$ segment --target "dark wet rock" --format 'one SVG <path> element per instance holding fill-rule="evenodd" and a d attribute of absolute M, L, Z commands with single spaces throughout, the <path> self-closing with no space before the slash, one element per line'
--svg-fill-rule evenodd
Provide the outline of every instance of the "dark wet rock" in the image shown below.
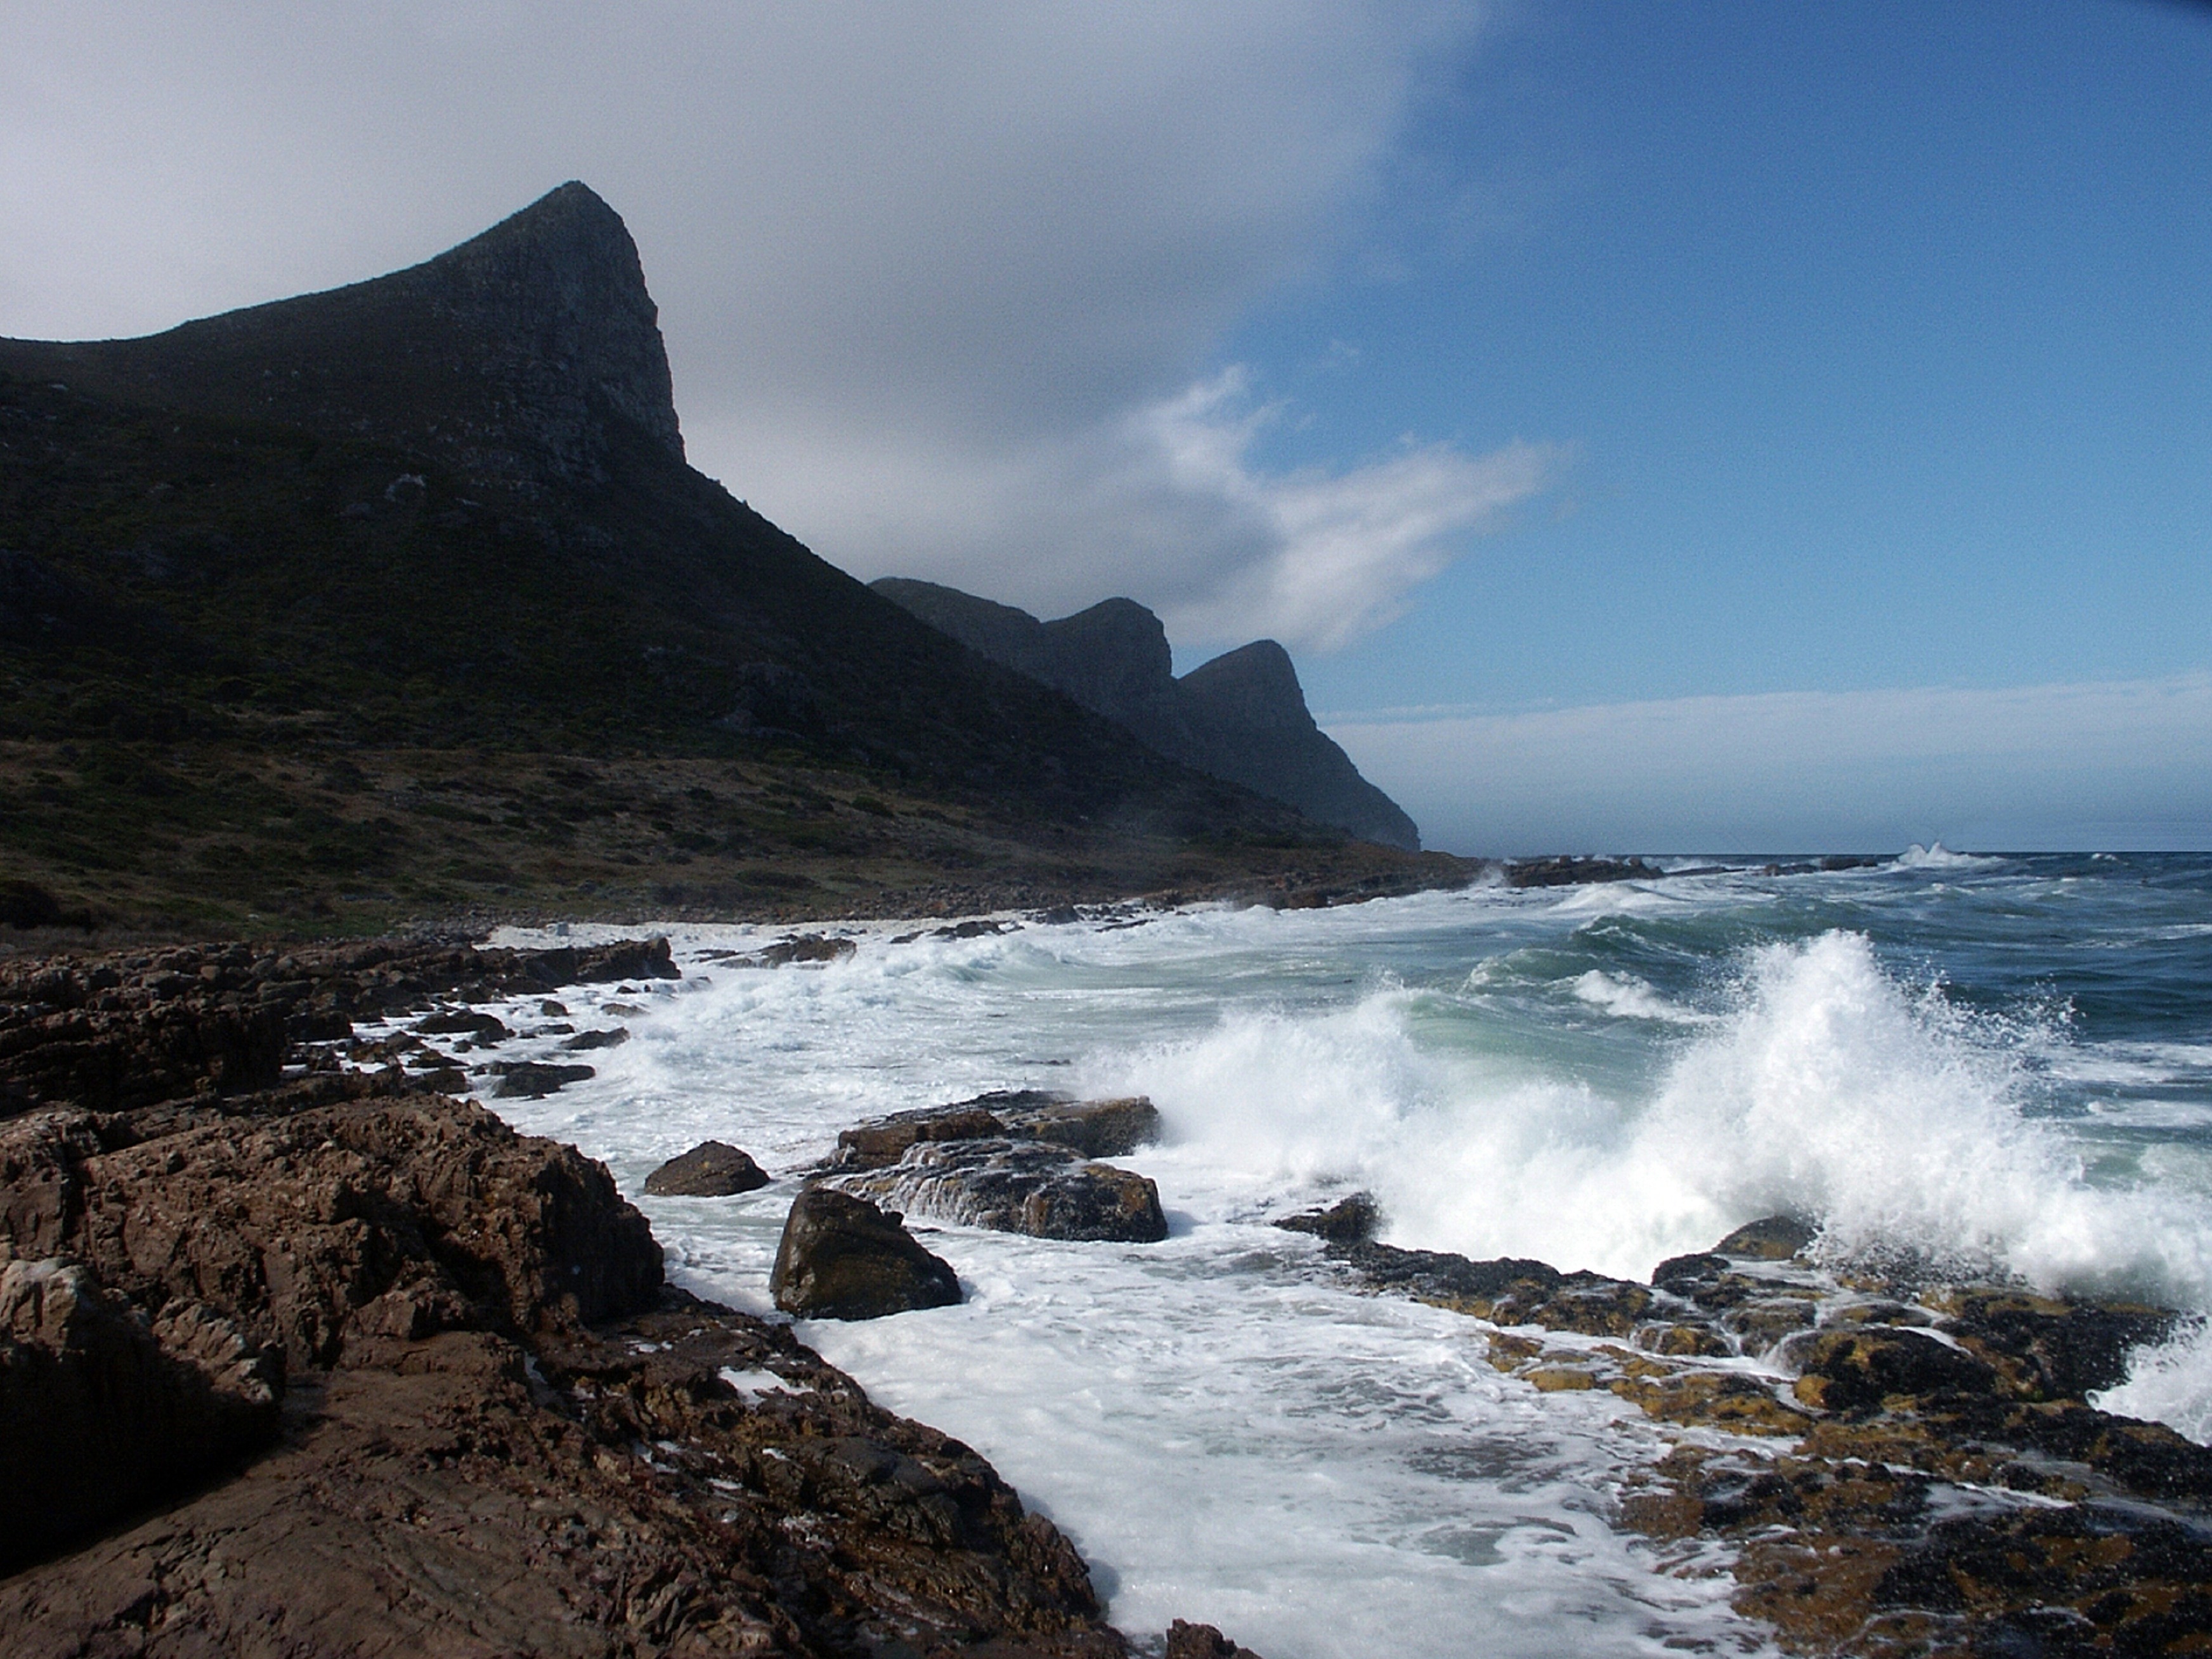
<path fill-rule="evenodd" d="M 974 1103 L 994 1113 L 1005 1125 L 1009 1138 L 1030 1139 L 1057 1146 L 1091 1158 L 1126 1156 L 1158 1139 L 1161 1115 L 1147 1097 L 1133 1097 L 1092 1100 L 1073 1100 L 1037 1091 L 1022 1091 L 1016 1094 L 985 1095 Z"/>
<path fill-rule="evenodd" d="M 1533 1290 L 1540 1298 L 1560 1283 L 1564 1276 L 1548 1264 L 1535 1260 L 1504 1258 L 1478 1261 L 1455 1254 L 1410 1249 L 1367 1242 L 1333 1249 L 1330 1254 L 1346 1262 L 1371 1285 L 1403 1291 L 1417 1299 L 1487 1317 L 1499 1299 Z"/>
<path fill-rule="evenodd" d="M 1739 1339 L 1744 1353 L 1754 1355 L 1764 1353 L 1795 1334 L 1803 1332 L 1815 1322 L 1818 1310 L 1814 1302 L 1796 1295 L 1746 1299 L 1730 1307 L 1720 1318 L 1721 1328 Z"/>
<path fill-rule="evenodd" d="M 925 1249 L 907 1231 L 898 1213 L 884 1212 L 866 1200 L 822 1186 L 801 1191 L 787 1215 L 769 1285 L 779 1309 L 802 1317 L 868 1319 L 917 1309 L 949 1305 L 962 1300 L 957 1275 L 948 1264 Z"/>
<path fill-rule="evenodd" d="M 1075 1157 L 1051 1143 L 960 1139 L 917 1141 L 896 1164 L 828 1178 L 834 1186 L 927 1218 L 1070 1242 L 1156 1243 L 1167 1237 L 1167 1226 L 1154 1182 L 1135 1172 Z"/>
<path fill-rule="evenodd" d="M 1277 1219 L 1273 1224 L 1281 1229 L 1316 1236 L 1331 1243 L 1354 1244 L 1370 1242 L 1380 1224 L 1380 1210 L 1371 1194 L 1358 1191 L 1333 1204 Z"/>
<path fill-rule="evenodd" d="M 1816 1227 L 1796 1218 L 1777 1215 L 1756 1220 L 1737 1228 L 1714 1247 L 1713 1254 L 1761 1261 L 1784 1261 L 1797 1255 L 1818 1237 Z"/>
<path fill-rule="evenodd" d="M 725 1143 L 711 1139 L 663 1164 L 647 1176 L 642 1189 L 650 1195 L 715 1197 L 741 1194 L 769 1184 L 769 1177 L 746 1152 Z"/>
<path fill-rule="evenodd" d="M 998 1139 L 1042 1141 L 1091 1158 L 1124 1156 L 1157 1139 L 1160 1125 L 1157 1108 L 1145 1097 L 1083 1101 L 1043 1090 L 990 1092 L 958 1103 L 896 1113 L 840 1132 L 836 1167 L 842 1170 L 877 1168 L 897 1163 L 916 1143 Z"/>
<path fill-rule="evenodd" d="M 527 1654 L 570 1659 L 975 1652 L 1047 1659 L 1124 1659 L 1127 1644 L 1106 1625 L 1080 1557 L 969 1447 L 872 1405 L 857 1386 L 774 1325 L 672 1294 L 664 1308 L 523 1349 L 482 1332 L 446 1332 L 392 1349 L 388 1364 L 349 1368 L 314 1382 L 314 1409 L 292 1422 L 281 1445 L 235 1479 L 61 1559 L 0 1582 L 0 1628 L 21 1659 L 94 1652 Z M 775 1376 L 777 1390 L 758 1396 L 732 1387 L 726 1376 Z"/>
<path fill-rule="evenodd" d="M 1799 1399 L 1822 1410 L 1848 1412 L 1879 1408 L 1890 1395 L 1918 1396 L 1948 1392 L 1986 1393 L 1995 1389 L 1998 1373 L 1985 1361 L 1918 1330 L 1879 1327 L 1813 1333 L 1786 1346 L 1785 1356 L 1801 1369 L 1796 1391 Z"/>
<path fill-rule="evenodd" d="M 0 1574 L 92 1528 L 228 1468 L 276 1437 L 282 1371 L 278 1358 L 251 1346 L 226 1318 L 197 1301 L 173 1299 L 155 1322 L 101 1289 L 83 1265 L 62 1259 L 10 1261 L 0 1273 Z"/>
<path fill-rule="evenodd" d="M 825 965 L 853 956 L 858 947 L 852 939 L 805 933 L 781 940 L 749 956 L 738 956 L 728 960 L 732 967 L 777 968 L 795 965 Z"/>
<path fill-rule="evenodd" d="M 1507 862 L 1503 872 L 1505 885 L 1515 888 L 1539 888 L 1658 878 L 1665 872 L 1638 858 L 1623 860 L 1587 856 L 1561 856 Z"/>
<path fill-rule="evenodd" d="M 1530 1325 L 1588 1334 L 1626 1337 L 1637 1330 L 1651 1308 L 1651 1291 L 1639 1285 L 1585 1272 L 1564 1273 L 1540 1261 L 1506 1258 L 1477 1261 L 1453 1254 L 1407 1249 L 1366 1242 L 1330 1244 L 1328 1255 L 1345 1262 L 1368 1284 L 1504 1325 Z"/>
<path fill-rule="evenodd" d="M 2049 1400 L 2081 1399 L 2124 1381 L 2132 1349 L 2161 1340 L 2173 1331 L 2179 1316 L 2172 1310 L 2130 1303 L 2073 1303 L 2012 1291 L 1963 1291 L 1940 1299 L 1947 1316 L 1942 1328 L 1975 1353 L 1996 1364 L 2014 1388 L 2026 1397 Z"/>
<path fill-rule="evenodd" d="M 471 1009 L 441 1011 L 414 1023 L 412 1030 L 425 1035 L 471 1035 L 495 1042 L 503 1040 L 513 1035 L 504 1023 L 493 1015 Z"/>
<path fill-rule="evenodd" d="M 1653 1286 L 1680 1295 L 1691 1296 L 1698 1286 L 1715 1282 L 1730 1268 L 1727 1257 L 1714 1254 L 1694 1254 L 1669 1258 L 1661 1262 L 1650 1277 Z"/>
<path fill-rule="evenodd" d="M 587 1065 L 517 1061 L 495 1063 L 489 1068 L 498 1079 L 491 1092 L 497 1098 L 542 1098 L 571 1084 L 595 1077 L 596 1068 Z"/>
<path fill-rule="evenodd" d="M 840 1132 L 836 1164 L 841 1169 L 874 1169 L 896 1164 L 916 1144 L 926 1141 L 1003 1138 L 1008 1133 L 1005 1121 L 982 1106 L 964 1106 L 925 1109 L 890 1115 Z"/>
<path fill-rule="evenodd" d="M 590 1051 L 619 1046 L 630 1039 L 630 1034 L 625 1028 L 618 1027 L 586 1031 L 570 1037 L 561 1045 L 563 1049 L 572 1051 Z"/>
<path fill-rule="evenodd" d="M 1178 1619 L 1172 1623 L 1166 1635 L 1164 1659 L 1259 1659 L 1259 1656 L 1224 1636 L 1218 1628 L 1210 1625 L 1192 1625 Z"/>
<path fill-rule="evenodd" d="M 436 1021 L 439 999 L 487 1000 L 544 993 L 572 983 L 678 977 L 665 939 L 535 951 L 380 941 L 279 950 L 233 945 L 182 946 L 63 959 L 0 958 L 0 1116 L 53 1104 L 117 1113 L 185 1097 L 221 1097 L 275 1086 L 292 1044 L 348 1039 L 356 1019 L 386 1019 L 416 1012 Z M 453 1016 L 489 1036 L 488 1016 L 465 1010 Z"/>

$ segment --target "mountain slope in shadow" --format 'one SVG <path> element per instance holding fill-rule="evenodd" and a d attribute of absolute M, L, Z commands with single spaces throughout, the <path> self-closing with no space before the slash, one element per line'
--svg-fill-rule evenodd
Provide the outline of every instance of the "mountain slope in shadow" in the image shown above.
<path fill-rule="evenodd" d="M 1154 613 L 1128 599 L 1114 598 L 1065 618 L 1046 623 L 1022 611 L 925 580 L 884 577 L 872 586 L 987 658 L 1039 680 L 1129 729 L 1163 755 L 1295 807 L 1305 817 L 1366 840 L 1409 850 L 1419 848 L 1418 828 L 1402 809 L 1360 775 L 1348 756 L 1313 721 L 1288 653 L 1273 640 L 1256 640 L 1176 678 L 1164 629 Z"/>
<path fill-rule="evenodd" d="M 392 276 L 188 323 L 148 338 L 76 343 L 0 340 L 0 851 L 1 875 L 53 880 L 100 908 L 156 902 L 175 915 L 368 905 L 386 919 L 434 904 L 551 902 L 574 882 L 647 902 L 745 907 L 791 859 L 903 859 L 876 895 L 1040 848 L 1042 891 L 1139 890 L 1184 882 L 1194 848 L 1231 866 L 1251 848 L 1319 849 L 1333 837 L 1284 805 L 1148 749 L 1120 723 L 964 647 L 828 563 L 686 464 L 655 307 L 621 218 L 583 185 L 568 184 L 460 247 Z M 589 786 L 556 777 L 561 756 L 619 762 Z"/>

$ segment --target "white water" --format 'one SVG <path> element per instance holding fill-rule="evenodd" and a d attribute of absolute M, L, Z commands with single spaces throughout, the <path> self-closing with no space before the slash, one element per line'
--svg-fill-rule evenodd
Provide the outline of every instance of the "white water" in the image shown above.
<path fill-rule="evenodd" d="M 1356 1185 L 1381 1198 L 1392 1242 L 1643 1276 L 1664 1255 L 1704 1248 L 1744 1219 L 1784 1209 L 1823 1217 L 1828 1252 L 1905 1249 L 1937 1261 L 2006 1267 L 2049 1286 L 2135 1288 L 2202 1308 L 2212 1301 L 2203 1188 L 2193 1177 L 2100 1187 L 2063 1131 L 2027 1113 L 2033 1048 L 1881 966 L 1863 935 L 1836 931 L 1735 954 L 1688 1000 L 1623 969 L 1543 957 L 1614 918 L 1694 913 L 1695 888 L 1437 895 L 1337 912 L 1194 911 L 1109 933 L 1083 925 L 892 946 L 890 927 L 860 927 L 858 955 L 821 970 L 696 967 L 699 949 L 761 942 L 745 928 L 678 933 L 690 977 L 629 1021 L 636 1040 L 590 1056 L 600 1076 L 542 1102 L 499 1103 L 518 1127 L 571 1140 L 608 1161 L 631 1196 L 656 1163 L 709 1136 L 736 1142 L 780 1174 L 811 1164 L 858 1118 L 1012 1085 L 1152 1096 L 1169 1139 L 1123 1161 L 1158 1181 L 1172 1235 L 1160 1246 L 1066 1245 L 949 1227 L 927 1238 L 962 1274 L 964 1305 L 861 1325 L 805 1324 L 800 1334 L 885 1403 L 969 1439 L 1079 1542 L 1125 1629 L 1205 1619 L 1275 1659 L 1393 1650 L 1408 1655 L 1623 1653 L 1761 1644 L 1725 1607 L 1726 1579 L 1681 1569 L 1606 1523 L 1623 1474 L 1663 1448 L 1635 1413 L 1603 1394 L 1543 1396 L 1492 1370 L 1474 1322 L 1346 1288 L 1306 1241 L 1264 1223 Z M 731 1200 L 642 1200 L 681 1283 L 759 1312 L 789 1184 Z M 2212 1342 L 2197 1333 L 2145 1359 L 2112 1403 L 2204 1436 L 2212 1413 Z M 604 989 L 568 997 L 580 1026 L 597 1003 L 641 997 Z"/>

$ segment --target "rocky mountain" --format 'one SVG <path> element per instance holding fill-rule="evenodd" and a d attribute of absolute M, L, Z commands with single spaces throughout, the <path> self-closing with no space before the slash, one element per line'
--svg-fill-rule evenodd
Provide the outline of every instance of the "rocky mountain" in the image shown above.
<path fill-rule="evenodd" d="M 445 255 L 376 280 L 198 320 L 142 340 L 0 343 L 0 877 L 60 897 L 60 912 L 372 925 L 455 905 L 651 911 L 878 908 L 1019 868 L 1007 890 L 1085 897 L 1204 882 L 1322 853 L 1334 836 L 1249 790 L 1166 759 L 1113 720 L 967 649 L 821 559 L 685 463 L 666 357 L 635 244 L 613 210 L 574 183 Z M 1359 878 L 1396 879 L 1363 853 Z"/>
<path fill-rule="evenodd" d="M 1419 844 L 1417 827 L 1396 803 L 1362 777 L 1347 755 L 1313 721 L 1288 653 L 1272 639 L 1254 641 L 1176 678 L 1164 629 L 1153 612 L 1120 597 L 1054 622 L 946 586 L 909 579 L 884 578 L 872 586 L 981 654 L 1051 686 L 1129 729 L 1164 756 L 1296 807 L 1307 817 L 1369 841 L 1415 851 Z"/>

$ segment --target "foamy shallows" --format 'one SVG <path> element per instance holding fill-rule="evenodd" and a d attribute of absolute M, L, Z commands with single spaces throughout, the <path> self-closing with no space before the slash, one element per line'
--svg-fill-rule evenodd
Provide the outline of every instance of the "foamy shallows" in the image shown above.
<path fill-rule="evenodd" d="M 954 939 L 856 924 L 854 954 L 829 966 L 749 969 L 720 957 L 781 936 L 750 927 L 672 928 L 682 982 L 563 993 L 578 1029 L 625 1024 L 634 1040 L 588 1055 L 599 1075 L 541 1101 L 496 1103 L 511 1121 L 601 1157 L 652 1219 L 679 1284 L 757 1312 L 795 1179 L 860 1118 L 1015 1086 L 1152 1097 L 1165 1140 L 1121 1160 L 1158 1182 L 1171 1232 L 1161 1245 L 1060 1244 L 954 1226 L 918 1231 L 962 1275 L 963 1304 L 865 1323 L 806 1322 L 799 1334 L 886 1404 L 970 1442 L 1083 1549 L 1117 1624 L 1142 1633 L 1177 1617 L 1214 1622 L 1273 1659 L 1393 1652 L 1422 1655 L 1759 1651 L 1765 1638 L 1730 1613 L 1716 1558 L 1665 1553 L 1611 1523 L 1621 1481 L 1665 1449 L 1634 1409 L 1603 1392 L 1543 1395 L 1490 1367 L 1476 1321 L 1352 1287 L 1311 1241 L 1267 1223 L 1357 1188 L 1380 1199 L 1389 1243 L 1637 1277 L 1760 1214 L 1816 1217 L 1829 1259 L 1887 1255 L 2078 1291 L 2126 1292 L 2212 1310 L 2212 858 L 1972 859 L 1933 849 L 1890 866 L 1821 875 L 1720 874 L 1530 894 L 1488 888 L 1324 911 L 1202 908 Z M 2198 1324 L 2144 1354 L 2103 1404 L 2212 1437 L 2212 1337 Z M 738 1144 L 783 1180 L 732 1200 L 645 1199 L 648 1170 L 708 1137 Z M 514 1056 L 553 1050 L 532 1004 L 514 1004 Z"/>

